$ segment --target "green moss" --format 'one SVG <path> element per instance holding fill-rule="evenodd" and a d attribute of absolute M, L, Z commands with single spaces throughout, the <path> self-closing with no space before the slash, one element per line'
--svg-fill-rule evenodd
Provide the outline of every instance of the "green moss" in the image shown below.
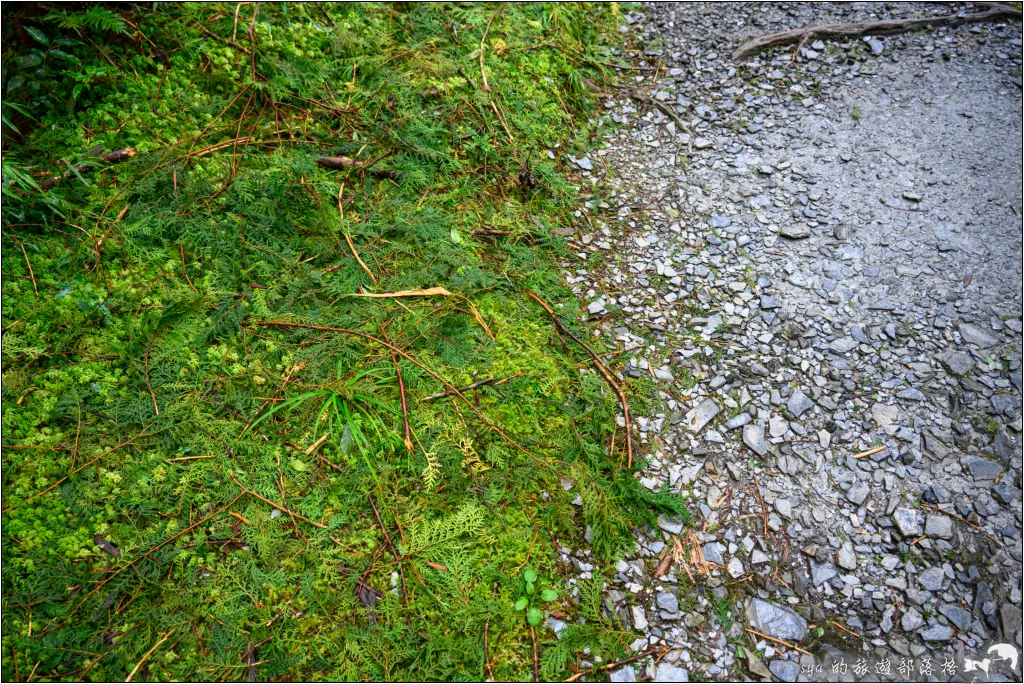
<path fill-rule="evenodd" d="M 559 585 L 557 607 L 572 626 L 558 640 L 543 626 L 538 632 L 545 678 L 564 678 L 583 651 L 607 661 L 624 656 L 632 636 L 600 610 L 601 585 L 568 586 L 557 545 L 592 548 L 596 578 L 633 545 L 632 530 L 665 511 L 688 519 L 679 496 L 645 490 L 624 466 L 623 439 L 607 454 L 618 405 L 582 350 L 566 344 L 526 291 L 537 292 L 577 329 L 579 308 L 557 267 L 571 252 L 552 229 L 569 226 L 578 198 L 561 162 L 545 150 L 586 150 L 596 109 L 584 84 L 604 80 L 600 65 L 616 36 L 615 5 L 204 4 L 139 9 L 125 18 L 99 5 L 45 16 L 32 7 L 4 16 L 3 319 L 3 497 L 4 677 L 122 680 L 159 641 L 136 677 L 150 680 L 221 679 L 259 679 L 483 679 L 485 629 L 496 679 L 529 679 L 533 648 L 524 615 L 513 609 L 525 564 Z M 45 193 L 31 179 L 86 161 L 95 146 L 137 150 L 129 162 L 73 173 Z M 635 412 L 656 408 L 653 382 L 626 383 Z M 375 299 L 352 296 L 443 286 L 452 296 Z M 373 168 L 332 171 L 315 163 L 321 155 L 348 156 Z M 397 346 L 404 357 L 365 337 L 329 330 L 262 325 L 274 321 L 357 331 Z M 486 378 L 504 379 L 456 397 L 429 397 Z M 413 449 L 406 448 L 398 369 L 405 389 Z M 119 549 L 114 559 L 96 545 L 99 536 Z M 472 234 L 480 228 L 511 232 L 498 237 Z M 524 169 L 536 183 L 520 189 Z"/>

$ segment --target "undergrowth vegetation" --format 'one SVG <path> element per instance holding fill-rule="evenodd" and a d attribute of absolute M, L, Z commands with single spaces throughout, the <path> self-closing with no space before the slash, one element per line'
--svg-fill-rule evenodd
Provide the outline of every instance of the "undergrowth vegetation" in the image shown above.
<path fill-rule="evenodd" d="M 29 3 L 3 13 L 3 679 L 121 681 L 318 679 L 451 680 L 562 678 L 591 663 L 623 658 L 633 637 L 602 605 L 602 573 L 633 544 L 632 530 L 663 514 L 686 516 L 678 497 L 642 488 L 626 464 L 618 404 L 584 350 L 562 336 L 528 290 L 554 306 L 563 322 L 587 340 L 577 303 L 558 275 L 576 192 L 562 172 L 562 151 L 585 148 L 598 115 L 587 86 L 602 81 L 617 18 L 615 5 L 351 4 L 237 4 L 46 6 Z M 558 546 L 592 549 L 595 580 L 570 584 Z M 542 619 L 550 614 L 569 623 L 558 639 Z"/>

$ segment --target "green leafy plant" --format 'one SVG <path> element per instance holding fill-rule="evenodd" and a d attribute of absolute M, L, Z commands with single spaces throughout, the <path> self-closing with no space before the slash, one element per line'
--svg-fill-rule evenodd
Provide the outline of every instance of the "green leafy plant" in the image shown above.
<path fill-rule="evenodd" d="M 43 18 L 44 21 L 51 22 L 64 29 L 70 29 L 80 34 L 85 31 L 91 32 L 106 31 L 120 33 L 127 33 L 127 25 L 123 18 L 111 10 L 99 5 L 95 5 L 82 12 L 71 12 L 61 9 L 52 11 Z"/>
<path fill-rule="evenodd" d="M 526 567 L 522 573 L 522 581 L 519 598 L 515 602 L 514 606 L 517 611 L 525 611 L 525 616 L 529 625 L 536 627 L 540 625 L 544 618 L 544 614 L 540 607 L 540 604 L 558 600 L 558 592 L 551 588 L 545 588 L 538 591 L 538 585 L 544 582 L 533 569 Z"/>
<path fill-rule="evenodd" d="M 473 680 L 486 678 L 481 634 L 487 629 L 496 681 L 531 677 L 530 625 L 513 606 L 527 588 L 508 579 L 508 568 L 530 565 L 535 573 L 557 578 L 558 554 L 545 537 L 589 551 L 598 577 L 635 544 L 634 530 L 664 514 L 686 516 L 680 496 L 647 490 L 623 463 L 622 440 L 610 439 L 619 407 L 582 349 L 561 346 L 551 322 L 524 295 L 534 291 L 575 321 L 580 307 L 560 273 L 579 200 L 563 150 L 579 156 L 592 144 L 594 102 L 587 85 L 609 77 L 600 67 L 622 43 L 612 5 L 373 4 L 125 5 L 86 3 L 5 13 L 3 295 L 3 678 L 121 680 L 214 679 Z M 632 637 L 600 609 L 601 587 L 594 581 L 564 606 L 566 627 L 556 642 L 541 634 L 541 671 L 546 679 L 564 679 L 585 653 L 622 659 Z M 653 384 L 631 380 L 625 389 L 640 411 L 650 404 Z M 556 587 L 534 578 L 531 608 L 543 611 Z M 526 159 L 535 185 L 518 187 Z M 438 286 L 450 294 L 399 295 Z"/>

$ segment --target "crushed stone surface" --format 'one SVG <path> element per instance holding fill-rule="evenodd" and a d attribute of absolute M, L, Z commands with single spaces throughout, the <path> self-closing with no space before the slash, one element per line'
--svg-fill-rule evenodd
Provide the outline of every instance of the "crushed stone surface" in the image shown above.
<path fill-rule="evenodd" d="M 696 515 L 693 529 L 671 520 L 637 532 L 637 557 L 622 561 L 607 585 L 606 607 L 639 633 L 633 650 L 666 649 L 659 662 L 637 661 L 610 672 L 612 680 L 837 680 L 863 660 L 874 671 L 884 657 L 898 680 L 908 660 L 943 680 L 974 676 L 964 659 L 991 658 L 987 675 L 1020 679 L 1022 666 L 986 652 L 993 643 L 1022 647 L 1022 417 L 1022 160 L 1021 23 L 976 24 L 902 35 L 807 41 L 794 58 L 792 46 L 733 63 L 731 51 L 748 37 L 813 24 L 977 11 L 965 5 L 903 4 L 646 4 L 626 15 L 621 28 L 637 51 L 625 56 L 642 69 L 626 71 L 628 88 L 607 92 L 602 113 L 614 122 L 599 150 L 576 163 L 583 189 L 592 193 L 578 212 L 580 233 L 570 239 L 578 259 L 564 263 L 566 274 L 607 345 L 635 350 L 621 377 L 655 384 L 665 410 L 633 421 L 652 458 L 638 476 L 646 487 L 684 493 Z M 585 566 L 587 550 L 562 549 L 575 568 Z M 675 554 L 666 574 L 655 576 L 663 558 Z"/>

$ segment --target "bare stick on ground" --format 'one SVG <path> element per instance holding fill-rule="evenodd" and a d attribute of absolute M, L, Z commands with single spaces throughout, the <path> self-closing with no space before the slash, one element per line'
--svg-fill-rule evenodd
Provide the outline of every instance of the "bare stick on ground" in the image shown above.
<path fill-rule="evenodd" d="M 618 667 L 641 659 L 650 656 L 655 655 L 659 656 L 668 650 L 664 648 L 653 648 L 630 657 L 581 671 L 562 681 L 565 682 L 575 682 L 587 676 Z"/>
<path fill-rule="evenodd" d="M 66 178 L 74 173 L 83 173 L 93 170 L 94 166 L 92 162 L 84 162 L 77 165 L 71 170 L 62 174 L 49 177 L 43 180 L 39 185 L 41 190 L 47 191 Z M 122 162 L 135 156 L 136 152 L 133 148 L 127 147 L 104 154 L 97 157 L 97 161 L 107 164 L 112 164 Z"/>
<path fill-rule="evenodd" d="M 601 361 L 599 356 L 584 342 L 564 325 L 556 315 L 552 308 L 533 292 L 527 291 L 527 295 L 539 303 L 548 313 L 561 331 L 575 341 L 589 353 L 595 365 L 618 396 L 623 412 L 625 427 L 625 437 L 628 466 L 631 470 L 633 463 L 633 454 L 631 436 L 631 425 L 628 404 L 624 393 L 614 376 Z"/>
<path fill-rule="evenodd" d="M 1020 20 L 1022 15 L 1020 10 L 1002 5 L 994 5 L 984 12 L 962 15 L 954 14 L 923 18 L 835 24 L 826 24 L 784 31 L 755 38 L 743 44 L 733 52 L 733 61 L 741 61 L 764 49 L 805 42 L 812 38 L 845 38 L 906 32 L 941 26 L 956 26 L 964 24 L 1012 19 Z"/>

